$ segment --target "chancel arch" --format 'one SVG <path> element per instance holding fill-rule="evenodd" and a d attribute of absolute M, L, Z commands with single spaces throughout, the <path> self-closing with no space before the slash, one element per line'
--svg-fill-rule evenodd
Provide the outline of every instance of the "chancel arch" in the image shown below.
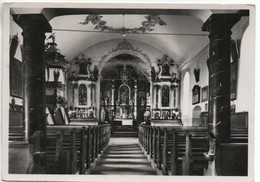
<path fill-rule="evenodd" d="M 99 58 L 97 59 L 100 61 L 99 68 L 99 73 L 110 59 L 111 62 L 112 58 L 113 58 L 120 55 L 130 55 L 134 56 L 138 58 L 140 62 L 151 67 L 152 63 L 152 60 L 151 55 L 147 55 L 151 52 L 151 50 L 158 52 L 161 52 L 158 50 L 149 45 L 145 45 L 143 42 L 130 40 L 128 39 L 125 39 L 121 40 L 110 40 L 102 43 L 102 46 L 105 46 L 111 42 L 119 42 L 113 47 L 108 49 L 111 49 L 107 52 L 106 52 Z M 94 47 L 99 46 L 97 45 L 92 48 L 89 49 L 95 49 Z"/>

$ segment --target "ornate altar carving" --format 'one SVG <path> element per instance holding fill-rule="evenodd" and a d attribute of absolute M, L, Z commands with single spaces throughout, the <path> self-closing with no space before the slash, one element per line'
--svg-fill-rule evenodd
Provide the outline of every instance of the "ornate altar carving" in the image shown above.
<path fill-rule="evenodd" d="M 83 76 L 89 75 L 90 72 L 91 58 L 85 59 L 83 54 L 83 58 L 78 61 L 79 70 L 78 74 L 81 75 L 85 75 Z"/>
<path fill-rule="evenodd" d="M 119 118 L 132 118 L 132 110 L 131 93 L 131 88 L 126 84 L 124 83 L 120 85 L 118 91 L 118 99 L 116 107 L 116 117 Z"/>
<path fill-rule="evenodd" d="M 156 119 L 165 120 L 172 119 L 172 111 L 177 108 L 179 107 L 179 89 L 177 89 L 179 86 L 179 78 L 178 80 L 179 75 L 177 66 L 173 59 L 172 59 L 167 55 L 165 55 L 158 59 L 157 60 L 157 65 L 159 69 L 159 70 L 154 68 L 153 66 L 151 69 L 152 93 L 152 101 L 151 105 L 152 111 L 152 119 Z"/>
<path fill-rule="evenodd" d="M 160 59 L 158 59 L 158 65 L 160 69 L 159 73 L 160 77 L 165 77 L 170 78 L 172 73 L 171 69 L 174 65 L 174 62 L 169 56 L 165 55 Z"/>

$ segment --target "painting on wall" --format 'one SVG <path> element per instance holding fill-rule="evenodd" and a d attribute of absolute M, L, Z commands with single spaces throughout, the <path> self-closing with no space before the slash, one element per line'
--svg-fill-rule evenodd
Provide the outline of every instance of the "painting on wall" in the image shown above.
<path fill-rule="evenodd" d="M 13 57 L 11 57 L 10 60 L 10 95 L 14 97 L 23 98 L 23 85 L 22 62 L 21 62 Z"/>
<path fill-rule="evenodd" d="M 200 86 L 199 85 L 195 85 L 192 90 L 192 104 L 195 104 L 200 103 Z"/>
<path fill-rule="evenodd" d="M 170 90 L 169 92 L 169 86 L 166 85 L 162 87 L 162 107 L 169 107 L 169 94 Z"/>
<path fill-rule="evenodd" d="M 202 102 L 204 102 L 208 101 L 208 86 L 206 86 L 202 88 L 201 101 Z"/>
<path fill-rule="evenodd" d="M 82 83 L 79 87 L 79 105 L 87 105 L 87 87 L 83 84 Z"/>

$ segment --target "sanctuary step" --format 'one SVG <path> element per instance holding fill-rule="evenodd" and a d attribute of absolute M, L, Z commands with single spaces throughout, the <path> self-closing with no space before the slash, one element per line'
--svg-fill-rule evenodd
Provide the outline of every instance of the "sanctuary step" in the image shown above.
<path fill-rule="evenodd" d="M 113 128 L 112 137 L 137 137 L 138 135 L 137 129 L 133 126 L 127 126 L 121 125 L 123 126 L 116 126 Z"/>
<path fill-rule="evenodd" d="M 106 151 L 99 161 L 95 168 L 92 170 L 91 174 L 102 175 L 156 175 L 156 173 L 147 160 L 147 159 L 143 153 L 138 143 L 138 139 L 136 138 L 114 138 L 112 137 L 110 141 L 109 145 Z"/>

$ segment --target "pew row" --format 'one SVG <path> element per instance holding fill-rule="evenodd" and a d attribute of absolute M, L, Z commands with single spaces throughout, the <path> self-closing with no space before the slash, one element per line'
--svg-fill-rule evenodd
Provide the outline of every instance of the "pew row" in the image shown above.
<path fill-rule="evenodd" d="M 211 157 L 209 146 L 212 144 L 210 134 L 208 131 L 207 127 L 154 127 L 143 125 L 139 125 L 139 140 L 141 145 L 144 149 L 159 173 L 166 175 L 210 175 L 212 174 L 207 172 L 208 165 L 210 161 L 215 158 L 216 168 L 216 174 L 223 176 L 248 176 L 248 112 L 242 112 L 240 113 L 233 113 L 231 116 L 231 125 L 229 138 L 222 141 L 218 141 L 213 145 L 216 150 L 215 156 Z"/>
<path fill-rule="evenodd" d="M 46 131 L 46 174 L 74 174 L 78 173 L 81 174 L 85 174 L 86 170 L 90 169 L 93 164 L 99 155 L 104 149 L 108 143 L 110 138 L 111 132 L 110 125 L 100 125 L 96 126 L 89 126 L 85 127 L 79 126 L 47 126 Z"/>
<path fill-rule="evenodd" d="M 203 175 L 204 168 L 207 168 L 207 162 L 202 153 L 208 152 L 207 127 L 182 127 L 178 126 L 174 127 L 154 127 L 142 125 L 139 128 L 139 139 L 140 143 L 153 163 L 157 171 L 161 171 L 161 174 L 166 175 Z"/>

